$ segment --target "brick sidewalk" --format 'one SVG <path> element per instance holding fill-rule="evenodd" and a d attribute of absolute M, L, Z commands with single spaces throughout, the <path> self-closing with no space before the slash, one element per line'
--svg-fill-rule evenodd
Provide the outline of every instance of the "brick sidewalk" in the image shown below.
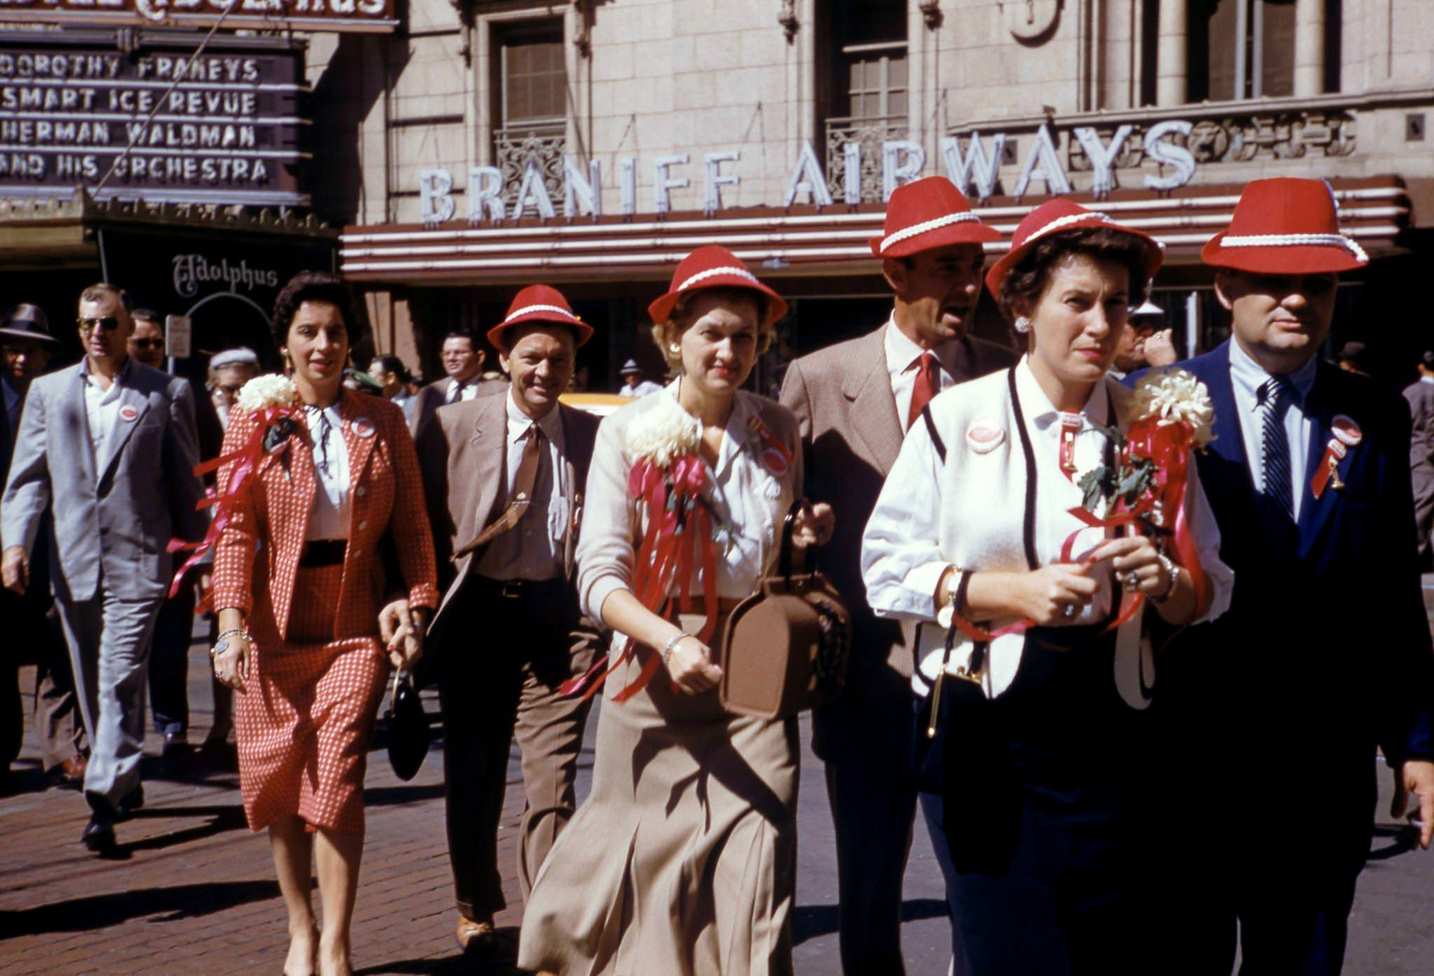
<path fill-rule="evenodd" d="M 90 811 L 78 791 L 44 789 L 30 742 L 16 767 L 17 793 L 0 801 L 0 834 L 6 839 L 0 858 L 0 972 L 11 974 L 161 973 L 176 974 L 279 973 L 287 946 L 286 923 L 265 835 L 251 833 L 244 824 L 236 773 L 222 773 L 177 775 L 156 757 L 161 743 L 151 734 L 143 769 L 147 804 L 132 820 L 116 826 L 120 847 L 116 860 L 99 859 L 83 849 L 78 838 Z M 354 959 L 360 973 L 507 973 L 508 966 L 463 964 L 454 942 L 451 880 L 443 831 L 441 751 L 433 750 L 412 783 L 397 780 L 382 749 L 371 751 L 365 794 L 369 827 L 354 922 Z M 192 742 L 200 741 L 211 723 L 205 656 L 199 648 L 191 666 Z M 500 838 L 500 864 L 511 866 L 522 792 L 510 788 Z M 496 920 L 513 931 L 521 915 L 512 907 Z M 504 877 L 509 903 L 520 905 L 515 879 Z M 23 670 L 22 689 L 31 686 L 33 669 Z"/>

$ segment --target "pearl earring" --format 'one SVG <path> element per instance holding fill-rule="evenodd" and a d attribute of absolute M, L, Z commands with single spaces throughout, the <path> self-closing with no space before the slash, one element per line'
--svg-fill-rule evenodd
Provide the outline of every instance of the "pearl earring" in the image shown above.
<path fill-rule="evenodd" d="M 1019 333 L 1024 334 L 1029 332 L 1031 328 L 1031 320 L 1025 316 L 1018 316 L 1013 323 L 1014 329 Z"/>

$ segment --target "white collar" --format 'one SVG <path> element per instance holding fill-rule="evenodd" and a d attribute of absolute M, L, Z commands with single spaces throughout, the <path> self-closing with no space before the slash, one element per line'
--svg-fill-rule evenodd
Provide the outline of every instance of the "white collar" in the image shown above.
<path fill-rule="evenodd" d="M 1259 405 L 1258 390 L 1272 375 L 1250 356 L 1236 338 L 1232 337 L 1229 344 L 1231 376 L 1233 382 L 1254 399 L 1257 410 Z M 1298 404 L 1303 404 L 1314 384 L 1317 372 L 1316 358 L 1312 356 L 1303 366 L 1283 377 L 1294 387 Z"/>
<path fill-rule="evenodd" d="M 912 340 L 895 324 L 893 312 L 886 325 L 883 338 L 884 349 L 889 374 L 893 378 L 909 370 L 920 356 L 927 351 Z M 958 340 L 952 340 L 941 344 L 931 350 L 944 370 L 951 374 L 952 349 Z"/>
<path fill-rule="evenodd" d="M 1428 376 L 1420 375 L 1419 382 L 1431 384 L 1434 384 L 1434 376 Z"/>
<path fill-rule="evenodd" d="M 556 405 L 539 420 L 535 421 L 520 408 L 515 401 L 512 388 L 504 399 L 506 403 L 507 429 L 509 440 L 515 442 L 526 436 L 529 427 L 536 424 L 551 443 L 557 443 L 561 432 L 560 406 Z"/>
<path fill-rule="evenodd" d="M 1034 375 L 1027 355 L 1023 355 L 1016 368 L 1016 386 L 1027 422 L 1042 430 L 1053 425 L 1064 414 L 1053 405 Z M 1107 426 L 1109 398 L 1107 387 L 1108 380 L 1103 376 L 1094 385 L 1079 413 L 1088 426 Z"/>

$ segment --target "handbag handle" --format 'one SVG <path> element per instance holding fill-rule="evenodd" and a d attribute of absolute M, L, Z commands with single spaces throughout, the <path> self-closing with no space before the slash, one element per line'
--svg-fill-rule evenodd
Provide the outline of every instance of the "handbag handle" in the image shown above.
<path fill-rule="evenodd" d="M 778 568 L 778 576 L 786 581 L 790 581 L 792 574 L 792 535 L 795 519 L 798 513 L 810 504 L 806 497 L 800 497 L 795 500 L 784 518 L 781 535 Z M 802 570 L 806 572 L 808 556 L 804 549 L 802 559 Z"/>

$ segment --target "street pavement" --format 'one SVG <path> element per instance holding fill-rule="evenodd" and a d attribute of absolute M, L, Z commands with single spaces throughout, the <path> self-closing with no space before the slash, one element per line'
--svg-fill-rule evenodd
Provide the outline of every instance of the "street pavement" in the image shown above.
<path fill-rule="evenodd" d="M 19 761 L 12 794 L 0 801 L 0 974 L 279 974 L 286 944 L 285 921 L 266 840 L 245 828 L 235 774 L 188 765 L 169 767 L 158 758 L 160 741 L 151 735 L 144 767 L 146 806 L 118 829 L 120 848 L 116 859 L 98 860 L 78 844 L 89 811 L 78 792 L 44 788 L 32 741 Z M 454 917 L 445 842 L 441 753 L 433 748 L 415 780 L 405 784 L 394 777 L 380 742 L 374 742 L 366 784 L 368 835 L 354 925 L 354 963 L 359 974 L 514 974 L 503 958 L 462 960 L 451 935 Z M 1408 835 L 1387 815 L 1389 776 L 1381 769 L 1380 831 L 1359 888 L 1345 973 L 1351 976 L 1427 976 L 1434 971 L 1434 854 L 1409 849 Z M 799 826 L 799 870 L 795 926 L 797 974 L 810 976 L 840 973 L 835 933 L 837 893 L 831 824 L 820 763 L 809 753 L 809 724 L 804 717 Z M 950 944 L 940 878 L 924 827 L 918 822 L 906 883 L 902 935 L 909 976 L 945 975 Z M 497 919 L 505 945 L 511 945 L 521 919 L 513 849 L 520 803 L 517 752 L 513 753 L 499 850 L 510 907 Z M 1276 844 L 1285 818 L 1300 816 L 1298 794 L 1250 797 L 1252 829 L 1267 831 Z M 192 742 L 201 740 L 211 723 L 206 653 L 198 644 L 191 652 Z M 580 797 L 588 792 L 595 711 L 582 760 Z M 29 688 L 34 671 L 22 670 L 22 688 Z M 436 722 L 437 702 L 430 698 L 426 707 Z"/>

